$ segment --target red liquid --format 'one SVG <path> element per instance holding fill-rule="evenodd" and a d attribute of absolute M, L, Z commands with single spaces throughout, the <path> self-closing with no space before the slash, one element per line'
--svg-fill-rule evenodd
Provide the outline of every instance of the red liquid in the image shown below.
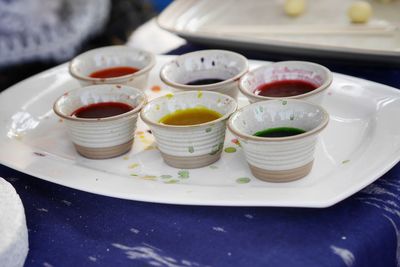
<path fill-rule="evenodd" d="M 97 103 L 82 107 L 73 112 L 71 115 L 80 118 L 104 118 L 119 115 L 127 112 L 133 109 L 134 108 L 129 105 L 124 103 L 114 102 L 106 102 L 102 103 Z"/>
<path fill-rule="evenodd" d="M 118 77 L 134 73 L 140 70 L 137 68 L 122 66 L 124 67 L 113 67 L 100 70 L 94 72 L 89 75 L 90 77 L 95 78 L 109 78 Z"/>
<path fill-rule="evenodd" d="M 260 85 L 254 92 L 256 95 L 272 97 L 286 97 L 298 95 L 303 94 L 310 92 L 314 90 L 319 87 L 311 83 L 306 81 L 300 80 L 282 80 L 280 81 L 276 81 Z"/>

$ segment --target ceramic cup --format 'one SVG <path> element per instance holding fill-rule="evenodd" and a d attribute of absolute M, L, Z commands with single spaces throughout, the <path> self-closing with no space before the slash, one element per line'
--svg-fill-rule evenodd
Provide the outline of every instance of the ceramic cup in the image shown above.
<path fill-rule="evenodd" d="M 248 71 L 248 60 L 243 56 L 233 52 L 222 50 L 203 50 L 185 54 L 180 56 L 163 66 L 160 73 L 161 80 L 168 85 L 176 89 L 188 91 L 194 90 L 211 91 L 217 92 L 228 95 L 236 99 L 238 94 L 238 80 Z M 205 79 L 218 79 L 223 81 L 210 84 L 200 85 L 187 85 L 187 83 Z"/>
<path fill-rule="evenodd" d="M 329 119 L 328 113 L 321 107 L 306 101 L 287 99 L 289 100 L 278 100 L 262 101 L 246 106 L 233 114 L 228 123 L 229 130 L 237 137 L 241 144 L 247 161 L 254 176 L 262 180 L 273 182 L 286 182 L 299 179 L 307 175 L 310 171 L 312 167 L 314 156 L 314 152 L 317 141 L 318 134 L 327 126 Z M 267 129 L 281 128 L 279 127 L 290 127 L 304 130 L 305 133 L 291 136 L 281 137 L 264 137 L 254 136 L 255 133 Z"/>
<path fill-rule="evenodd" d="M 69 66 L 69 71 L 71 75 L 79 81 L 82 86 L 86 86 L 94 84 L 123 84 L 142 89 L 145 87 L 147 82 L 149 73 L 155 63 L 155 57 L 152 53 L 142 50 L 125 46 L 109 46 L 91 50 L 79 55 L 70 61 Z M 89 76 L 93 72 L 114 67 L 133 67 L 139 69 L 137 72 L 119 77 L 105 78 L 93 78 Z"/>
<path fill-rule="evenodd" d="M 283 98 L 289 99 L 297 99 L 309 101 L 316 104 L 321 104 L 326 91 L 332 83 L 332 74 L 329 69 L 321 65 L 309 62 L 299 61 L 283 61 L 262 66 L 250 71 L 241 78 L 239 85 L 240 90 L 249 100 L 251 104 L 258 101 L 277 99 L 281 99 L 282 97 L 272 97 L 262 96 L 255 94 L 256 89 L 261 85 L 278 81 L 287 80 L 298 80 L 307 82 L 315 85 L 316 89 L 306 93 Z"/>
<path fill-rule="evenodd" d="M 111 158 L 128 152 L 131 148 L 133 143 L 134 133 L 139 112 L 146 101 L 146 97 L 142 91 L 138 89 L 124 85 L 109 85 L 95 85 L 84 87 L 67 92 L 56 101 L 53 107 L 54 112 L 64 120 L 70 137 L 77 151 L 85 157 L 96 159 Z M 127 104 L 134 109 L 125 113 L 114 116 L 102 118 L 82 118 L 70 115 L 77 110 L 92 103 L 117 102 Z"/>
<path fill-rule="evenodd" d="M 158 147 L 165 162 L 172 167 L 181 168 L 197 168 L 205 166 L 217 161 L 220 157 L 223 147 L 226 129 L 226 122 L 231 114 L 236 110 L 237 104 L 234 99 L 226 95 L 214 92 L 204 91 L 191 91 L 189 92 L 181 92 L 157 98 L 148 103 L 141 111 L 141 117 L 144 122 L 149 125 L 156 140 Z M 185 126 L 167 125 L 159 122 L 161 118 L 178 110 L 183 110 L 196 107 L 203 107 L 217 112 L 223 116 L 213 121 L 200 124 Z"/>

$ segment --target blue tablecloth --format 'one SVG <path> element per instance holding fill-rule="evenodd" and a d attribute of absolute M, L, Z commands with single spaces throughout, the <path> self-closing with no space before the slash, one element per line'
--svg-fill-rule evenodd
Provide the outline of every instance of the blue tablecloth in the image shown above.
<path fill-rule="evenodd" d="M 399 266 L 400 259 L 400 163 L 391 170 L 362 191 L 334 206 L 326 209 L 201 207 L 155 204 L 123 200 L 96 195 L 49 183 L 0 165 L 0 175 L 12 183 L 23 201 L 28 225 L 30 250 L 25 266 L 180 266 L 385 266 Z M 355 66 L 332 63 L 327 65 L 333 70 L 373 80 L 400 88 L 400 67 L 381 68 Z M 269 59 L 267 54 L 244 52 L 250 58 Z M 175 52 L 180 53 L 203 47 L 188 45 Z"/>

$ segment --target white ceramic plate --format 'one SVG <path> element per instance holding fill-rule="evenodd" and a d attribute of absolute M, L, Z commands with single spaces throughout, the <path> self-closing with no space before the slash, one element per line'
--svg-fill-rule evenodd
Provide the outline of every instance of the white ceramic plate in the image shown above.
<path fill-rule="evenodd" d="M 395 0 L 385 5 L 378 0 L 370 1 L 373 9 L 373 15 L 367 24 L 356 25 L 351 23 L 347 15 L 347 10 L 351 2 L 347 0 L 308 0 L 305 12 L 300 16 L 294 18 L 285 15 L 283 7 L 285 0 L 254 0 L 250 3 L 246 0 L 228 0 L 224 1 L 210 0 L 176 0 L 162 12 L 157 21 L 160 27 L 195 42 L 254 49 L 268 51 L 301 54 L 322 57 L 339 57 L 347 59 L 356 57 L 362 60 L 371 60 L 385 62 L 400 62 L 400 1 Z"/>
<path fill-rule="evenodd" d="M 258 181 L 251 175 L 239 146 L 232 141 L 232 136 L 228 132 L 221 160 L 211 166 L 193 170 L 183 170 L 175 169 L 164 164 L 147 128 L 140 120 L 133 149 L 129 154 L 108 160 L 91 160 L 83 158 L 76 153 L 66 133 L 64 124 L 52 111 L 53 101 L 66 91 L 78 86 L 77 82 L 69 76 L 66 65 L 64 64 L 23 81 L 0 94 L 0 162 L 15 169 L 51 182 L 78 189 L 103 195 L 134 200 L 164 203 L 202 205 L 324 207 L 332 205 L 346 198 L 376 180 L 400 160 L 400 91 L 387 86 L 343 75 L 334 74 L 334 81 L 323 104 L 331 115 L 331 121 L 323 133 L 317 147 L 315 164 L 311 173 L 303 179 L 295 182 L 276 184 Z M 146 92 L 151 98 L 170 92 L 169 88 L 161 83 L 158 73 L 162 65 L 173 58 L 170 56 L 158 56 L 155 68 L 151 71 L 149 84 Z M 251 61 L 251 68 L 267 63 Z M 150 89 L 155 85 L 162 87 L 160 92 Z M 248 104 L 246 99 L 240 98 L 240 105 Z"/>

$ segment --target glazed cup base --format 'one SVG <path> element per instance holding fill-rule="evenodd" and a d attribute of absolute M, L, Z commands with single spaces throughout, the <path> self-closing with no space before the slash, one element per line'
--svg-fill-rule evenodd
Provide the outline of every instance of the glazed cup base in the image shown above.
<path fill-rule="evenodd" d="M 127 142 L 119 145 L 109 147 L 99 148 L 94 148 L 86 147 L 75 144 L 74 145 L 78 153 L 84 157 L 91 159 L 104 159 L 116 157 L 126 153 L 131 150 L 133 144 L 133 140 L 131 140 Z"/>
<path fill-rule="evenodd" d="M 185 169 L 191 169 L 204 167 L 209 165 L 219 160 L 221 155 L 221 151 L 220 151 L 215 154 L 211 155 L 209 154 L 198 156 L 185 157 L 169 155 L 161 152 L 163 158 L 165 163 L 172 167 L 176 168 Z"/>
<path fill-rule="evenodd" d="M 278 170 L 280 171 L 272 170 L 267 170 L 256 167 L 249 164 L 249 166 L 253 175 L 257 178 L 263 181 L 278 183 L 283 182 L 289 182 L 297 180 L 302 178 L 309 174 L 311 170 L 313 165 L 313 161 L 311 161 L 311 162 L 307 164 L 297 168 L 286 170 Z"/>

